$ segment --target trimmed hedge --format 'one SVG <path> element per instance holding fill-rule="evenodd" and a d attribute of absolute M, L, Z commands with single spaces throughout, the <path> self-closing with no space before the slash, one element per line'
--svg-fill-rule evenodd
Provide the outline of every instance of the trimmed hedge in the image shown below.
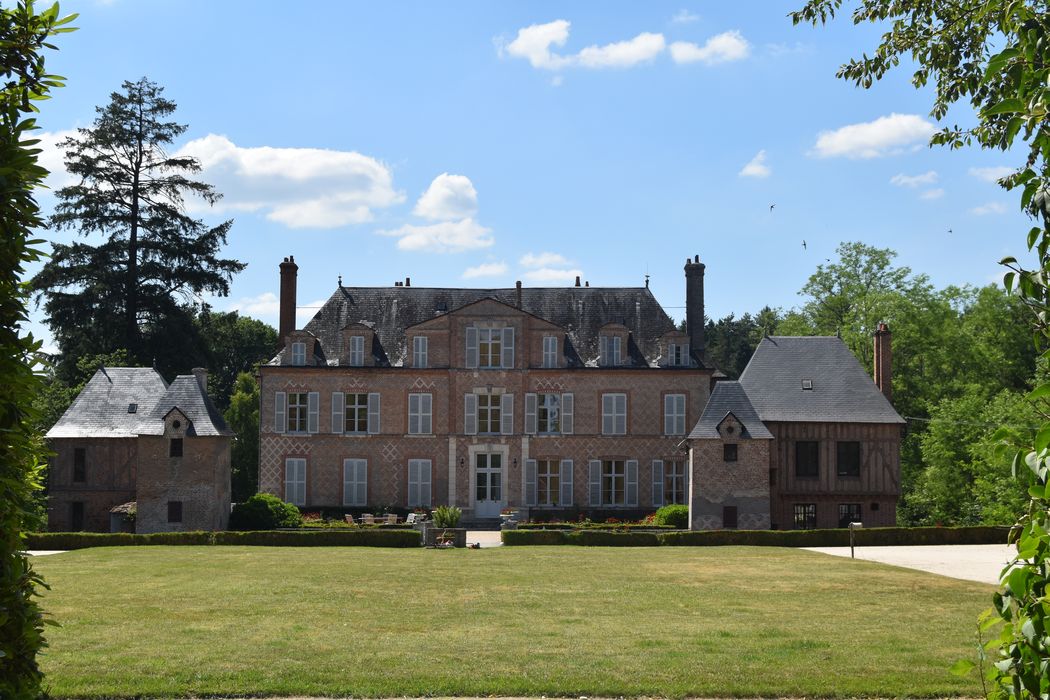
<path fill-rule="evenodd" d="M 375 529 L 308 531 L 237 531 L 215 532 L 179 532 L 144 534 L 114 533 L 32 533 L 27 536 L 25 547 L 30 550 L 72 550 L 93 547 L 116 546 L 177 545 L 329 546 L 421 547 L 420 533 L 415 530 L 373 528 Z"/>
<path fill-rule="evenodd" d="M 573 544 L 585 546 L 609 546 L 622 547 L 659 546 L 659 534 L 651 532 L 613 532 L 597 530 L 580 530 L 575 532 L 565 533 L 566 544 Z"/>
<path fill-rule="evenodd" d="M 567 533 L 563 530 L 554 530 L 534 529 L 528 530 L 516 529 L 501 531 L 501 539 L 504 545 L 561 545 L 567 543 L 565 537 Z"/>
<path fill-rule="evenodd" d="M 675 527 L 652 524 L 634 523 L 551 522 L 542 523 L 519 523 L 516 529 L 523 530 L 575 530 L 630 531 L 648 531 L 657 532 L 675 530 Z"/>

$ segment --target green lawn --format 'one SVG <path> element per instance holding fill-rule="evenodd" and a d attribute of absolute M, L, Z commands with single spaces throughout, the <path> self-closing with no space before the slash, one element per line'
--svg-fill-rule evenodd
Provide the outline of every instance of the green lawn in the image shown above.
<path fill-rule="evenodd" d="M 717 696 L 936 696 L 980 694 L 976 679 L 958 679 L 946 671 L 957 658 L 970 655 L 977 614 L 989 605 L 991 587 L 886 566 L 787 549 L 732 547 L 622 549 L 577 547 L 530 547 L 448 551 L 357 548 L 149 547 L 87 549 L 38 559 L 34 564 L 52 586 L 43 603 L 62 627 L 48 631 L 51 647 L 43 662 L 52 693 L 58 697 L 262 695 L 418 696 L 422 695 Z"/>

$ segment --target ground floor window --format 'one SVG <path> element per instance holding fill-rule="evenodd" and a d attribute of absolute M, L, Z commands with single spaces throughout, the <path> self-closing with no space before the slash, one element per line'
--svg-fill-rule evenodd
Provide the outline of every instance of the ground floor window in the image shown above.
<path fill-rule="evenodd" d="M 285 500 L 293 505 L 302 506 L 306 504 L 306 458 L 287 458 L 286 463 L 285 486 Z"/>
<path fill-rule="evenodd" d="M 167 523 L 183 523 L 183 503 L 180 501 L 169 501 L 167 504 Z"/>
<path fill-rule="evenodd" d="M 602 460 L 602 505 L 626 505 L 626 468 L 624 460 Z"/>
<path fill-rule="evenodd" d="M 537 506 L 558 506 L 560 483 L 560 464 L 558 460 L 537 460 Z"/>
<path fill-rule="evenodd" d="M 861 522 L 862 518 L 861 511 L 861 505 L 857 503 L 848 503 L 846 504 L 839 504 L 839 527 L 844 528 L 848 527 L 850 522 Z"/>
<path fill-rule="evenodd" d="M 70 530 L 75 532 L 84 530 L 85 520 L 85 510 L 83 502 L 70 502 Z"/>
<path fill-rule="evenodd" d="M 432 462 L 428 459 L 409 459 L 408 464 L 408 507 L 430 507 L 432 494 Z"/>
<path fill-rule="evenodd" d="M 796 529 L 814 529 L 816 526 L 816 504 L 808 503 L 802 504 L 794 504 L 794 525 Z"/>
<path fill-rule="evenodd" d="M 728 529 L 738 529 L 738 512 L 736 506 L 723 506 L 723 528 Z"/>
<path fill-rule="evenodd" d="M 367 504 L 367 461 L 363 459 L 343 459 L 343 505 L 362 507 Z"/>
<path fill-rule="evenodd" d="M 665 462 L 664 485 L 664 494 L 665 504 L 687 504 L 687 472 L 684 460 L 672 460 Z"/>

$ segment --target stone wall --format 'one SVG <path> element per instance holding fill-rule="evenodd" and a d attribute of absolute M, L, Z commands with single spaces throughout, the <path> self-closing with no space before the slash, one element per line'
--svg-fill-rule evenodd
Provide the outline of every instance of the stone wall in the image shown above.
<path fill-rule="evenodd" d="M 731 416 L 718 428 L 723 437 L 690 441 L 690 528 L 696 530 L 724 528 L 723 516 L 725 507 L 737 507 L 737 529 L 768 529 L 771 523 L 770 512 L 769 462 L 771 439 L 740 439 L 741 427 Z M 737 461 L 724 461 L 724 447 L 727 443 L 737 445 Z"/>

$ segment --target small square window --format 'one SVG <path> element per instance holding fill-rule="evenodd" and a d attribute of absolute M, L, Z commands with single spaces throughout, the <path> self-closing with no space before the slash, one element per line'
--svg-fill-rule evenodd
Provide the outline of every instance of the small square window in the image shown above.
<path fill-rule="evenodd" d="M 738 444 L 723 444 L 723 457 L 725 462 L 734 462 L 738 461 Z"/>
<path fill-rule="evenodd" d="M 129 403 L 127 411 L 129 414 L 133 414 L 137 413 L 138 405 L 137 403 Z"/>
<path fill-rule="evenodd" d="M 811 379 L 802 379 L 802 390 L 813 390 L 813 384 Z"/>
<path fill-rule="evenodd" d="M 167 504 L 167 523 L 182 523 L 183 519 L 183 503 L 180 501 L 169 501 Z"/>
<path fill-rule="evenodd" d="M 183 456 L 183 438 L 174 438 L 169 441 L 169 457 L 178 458 Z"/>

